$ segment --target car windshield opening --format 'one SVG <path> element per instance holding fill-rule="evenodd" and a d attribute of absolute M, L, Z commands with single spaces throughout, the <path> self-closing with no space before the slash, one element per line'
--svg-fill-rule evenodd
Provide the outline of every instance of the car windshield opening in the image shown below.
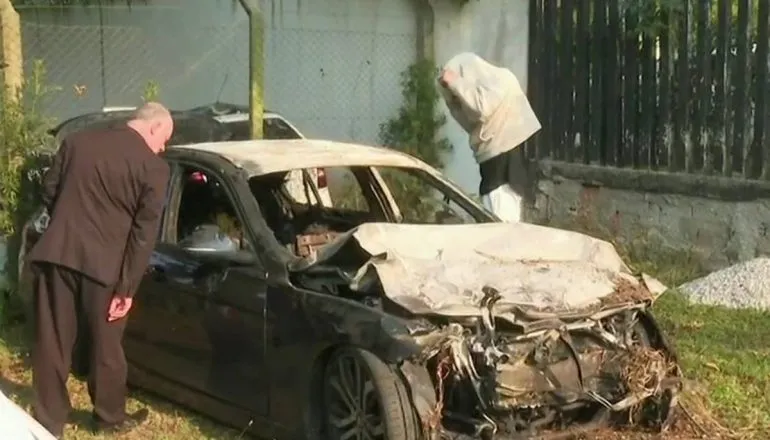
<path fill-rule="evenodd" d="M 315 248 L 329 242 L 339 235 L 364 223 L 378 222 L 416 224 L 466 224 L 492 221 L 485 212 L 442 181 L 421 170 L 395 167 L 339 166 L 286 171 L 252 177 L 249 181 L 249 186 L 267 224 L 281 244 L 292 249 L 297 256 L 306 256 Z"/>

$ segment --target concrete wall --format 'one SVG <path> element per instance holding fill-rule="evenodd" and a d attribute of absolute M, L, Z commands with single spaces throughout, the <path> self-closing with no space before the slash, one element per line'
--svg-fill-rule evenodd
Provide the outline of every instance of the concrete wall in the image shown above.
<path fill-rule="evenodd" d="M 703 258 L 708 269 L 717 269 L 739 261 L 770 254 L 770 182 L 763 182 L 660 172 L 612 169 L 593 166 L 544 161 L 541 165 L 537 201 L 528 214 L 530 221 L 560 225 L 589 222 L 621 240 L 643 239 L 650 244 L 659 244 L 676 249 L 693 251 Z"/>
<path fill-rule="evenodd" d="M 509 68 L 517 77 L 526 91 L 528 62 L 529 16 L 529 0 L 471 0 L 460 7 L 456 1 L 446 0 L 437 0 L 432 2 L 434 14 L 434 46 L 436 61 L 440 66 L 459 52 L 471 51 L 495 64 Z M 442 105 L 443 110 L 449 119 L 443 133 L 453 144 L 454 150 L 445 170 L 448 176 L 469 193 L 477 194 L 479 181 L 478 167 L 470 151 L 467 134 L 450 117 L 447 109 Z"/>

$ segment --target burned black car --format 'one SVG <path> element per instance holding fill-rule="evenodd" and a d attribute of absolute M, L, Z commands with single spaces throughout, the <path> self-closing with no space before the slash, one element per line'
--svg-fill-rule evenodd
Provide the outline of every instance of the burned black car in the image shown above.
<path fill-rule="evenodd" d="M 501 223 L 432 168 L 417 159 L 389 149 L 314 140 L 274 140 L 199 144 L 173 147 L 164 154 L 172 172 L 164 218 L 157 245 L 128 322 L 125 343 L 131 382 L 264 438 L 298 439 L 538 438 L 561 435 L 569 428 L 633 422 L 667 426 L 679 387 L 677 363 L 648 309 L 664 288 L 650 277 L 633 275 L 609 243 L 577 233 L 533 225 Z M 306 170 L 322 170 L 329 197 L 320 196 L 317 180 Z"/>

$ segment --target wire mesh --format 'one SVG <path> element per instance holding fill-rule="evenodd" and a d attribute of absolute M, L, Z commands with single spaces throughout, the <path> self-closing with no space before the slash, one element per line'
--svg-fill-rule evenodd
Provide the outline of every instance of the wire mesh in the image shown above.
<path fill-rule="evenodd" d="M 60 87 L 60 91 L 45 101 L 46 113 L 61 119 L 114 106 L 133 106 L 142 102 L 143 92 L 149 84 L 157 85 L 160 100 L 172 108 L 183 109 L 219 102 L 247 105 L 249 80 L 249 20 L 238 1 L 230 0 L 167 0 L 161 5 L 112 2 L 105 6 L 37 7 L 20 8 L 25 73 L 29 73 L 35 60 L 44 60 L 49 82 Z M 410 0 L 383 2 L 375 0 L 321 0 L 310 2 L 279 0 L 261 0 L 265 33 L 264 88 L 265 108 L 282 114 L 308 136 L 350 141 L 376 142 L 380 124 L 396 112 L 401 102 L 399 79 L 401 73 L 417 58 L 414 10 Z"/>

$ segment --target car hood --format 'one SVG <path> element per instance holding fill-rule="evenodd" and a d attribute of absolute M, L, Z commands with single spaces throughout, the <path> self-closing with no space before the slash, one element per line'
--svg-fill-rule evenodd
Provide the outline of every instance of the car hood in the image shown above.
<path fill-rule="evenodd" d="M 494 307 L 499 310 L 513 308 L 554 312 L 582 310 L 606 303 L 608 298 L 617 297 L 613 303 L 635 303 L 654 298 L 667 288 L 649 276 L 635 277 L 611 243 L 576 232 L 523 223 L 496 223 L 465 225 L 417 225 L 366 223 L 342 235 L 307 258 L 296 261 L 289 266 L 291 271 L 307 271 L 319 266 L 345 266 L 349 269 L 352 254 L 363 255 L 362 262 L 350 277 L 350 288 L 363 292 L 380 291 L 395 303 L 418 315 L 470 316 L 479 314 L 481 301 L 490 287 L 498 293 Z"/>

